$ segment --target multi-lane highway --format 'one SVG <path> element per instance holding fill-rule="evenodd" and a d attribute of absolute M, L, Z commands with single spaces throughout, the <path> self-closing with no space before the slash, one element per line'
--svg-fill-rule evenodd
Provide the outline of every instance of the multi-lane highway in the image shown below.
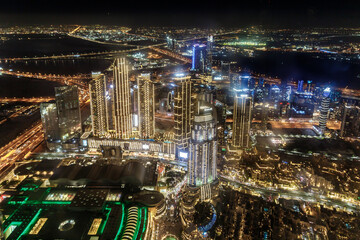
<path fill-rule="evenodd" d="M 122 50 L 116 50 L 97 52 L 86 53 L 72 54 L 65 54 L 59 55 L 32 57 L 16 57 L 4 58 L 0 58 L 0 62 L 5 61 L 15 62 L 18 61 L 42 60 L 61 59 L 70 59 L 84 57 L 89 57 L 115 55 L 125 53 L 142 50 L 148 48 L 148 46 L 144 46 L 144 47 L 130 49 Z M 163 45 L 165 44 L 161 44 L 159 45 Z"/>
<path fill-rule="evenodd" d="M 29 105 L 31 106 L 23 106 L 18 109 L 6 118 L 2 120 L 0 120 L 0 125 L 4 123 L 9 119 L 12 119 L 20 116 L 26 112 L 26 111 L 30 111 L 35 112 L 33 111 L 37 109 L 38 108 L 34 105 Z"/>
<path fill-rule="evenodd" d="M 314 126 L 320 125 L 318 121 L 313 121 L 311 117 L 307 119 L 297 119 L 277 121 L 269 121 L 273 129 L 285 129 L 289 128 L 304 129 L 310 129 Z M 337 130 L 340 129 L 341 123 L 340 121 L 332 120 L 328 120 L 327 125 L 328 128 Z"/>
<path fill-rule="evenodd" d="M 32 154 L 32 152 L 44 141 L 44 137 L 41 120 L 39 120 L 31 127 L 15 139 L 10 142 L 6 145 L 0 148 L 0 178 L 5 177 L 7 170 L 15 164 L 15 162 L 21 160 L 25 159 Z M 81 103 L 81 110 L 85 109 L 89 104 L 88 98 L 84 97 Z"/>
<path fill-rule="evenodd" d="M 0 149 L 0 176 L 2 176 L 5 171 L 18 160 L 22 159 L 26 157 L 43 141 L 44 137 L 42 129 L 41 121 L 37 121 L 33 126 L 28 129 L 22 134 L 1 148 Z"/>
<path fill-rule="evenodd" d="M 38 103 L 47 102 L 55 99 L 53 98 L 55 97 L 34 97 L 30 98 L 0 98 L 0 103 L 18 102 L 25 103 Z"/>

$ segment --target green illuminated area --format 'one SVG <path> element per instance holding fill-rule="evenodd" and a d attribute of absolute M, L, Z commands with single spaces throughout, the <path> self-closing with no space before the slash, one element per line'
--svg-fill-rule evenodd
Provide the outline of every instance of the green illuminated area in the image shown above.
<path fill-rule="evenodd" d="M 111 235 L 111 229 L 115 227 L 116 232 L 112 235 L 111 239 L 124 239 L 139 240 L 144 238 L 146 231 L 148 210 L 146 207 L 132 206 L 128 206 L 123 203 L 117 202 L 107 204 L 101 212 L 103 214 L 103 218 L 96 234 L 96 236 Z M 38 235 L 29 234 L 39 218 L 49 217 L 49 220 L 43 225 L 45 229 L 52 225 L 51 218 L 48 214 L 53 211 L 69 211 L 67 202 L 64 206 L 62 202 L 50 202 L 50 204 L 44 205 L 40 200 L 38 204 L 23 204 L 19 206 L 9 218 L 5 220 L 4 225 L 6 240 L 17 240 L 26 235 L 30 239 L 36 239 Z M 41 237 L 46 233 L 41 229 L 38 236 Z M 95 213 L 90 219 L 92 221 L 97 217 Z M 115 209 L 121 209 L 116 216 Z M 129 209 L 132 209 L 132 216 L 129 215 Z M 90 229 L 83 229 L 86 234 Z M 84 226 L 90 227 L 85 222 Z M 111 212 L 114 215 L 111 217 Z M 59 231 L 56 228 L 55 231 Z"/>
<path fill-rule="evenodd" d="M 20 211 L 22 212 L 18 211 L 18 210 L 7 219 L 6 220 L 3 225 L 4 229 L 5 237 L 8 240 L 17 239 L 15 240 L 21 239 L 22 236 L 28 233 L 31 229 L 31 228 L 36 222 L 42 210 L 41 208 L 35 208 L 25 207 Z"/>
<path fill-rule="evenodd" d="M 21 239 L 22 236 L 29 234 L 29 233 L 40 217 L 48 217 L 47 212 L 50 208 L 50 211 L 58 211 L 61 209 L 66 210 L 70 205 L 72 201 L 59 201 L 39 200 L 35 200 L 29 196 L 31 196 L 30 190 L 28 196 L 22 195 L 16 195 L 10 198 L 6 204 L 14 209 L 11 213 L 11 216 L 5 220 L 4 225 L 7 240 L 17 239 Z M 109 217 L 114 207 L 115 208 L 121 208 L 121 214 L 117 215 L 121 218 L 117 222 L 116 233 L 110 238 L 118 239 L 122 239 L 127 223 L 128 215 L 127 217 L 128 207 L 123 203 L 119 202 L 107 201 L 107 203 L 101 212 L 104 216 L 96 235 L 99 236 L 103 235 L 105 229 L 108 223 Z M 138 222 L 136 224 L 136 230 L 132 239 L 142 239 L 146 229 L 147 208 L 138 208 L 139 214 Z M 41 196 L 42 199 L 47 199 L 46 196 L 51 191 L 47 188 Z M 51 218 L 44 226 L 45 229 L 49 221 L 51 225 Z M 45 234 L 40 231 L 39 235 Z M 37 236 L 33 236 L 35 240 Z"/>
<path fill-rule="evenodd" d="M 144 239 L 146 228 L 147 220 L 147 216 L 148 212 L 146 207 L 133 207 L 135 206 L 128 208 L 127 214 L 122 215 L 121 225 L 120 226 L 118 230 L 118 232 L 115 238 L 116 239 L 129 240 Z M 126 222 L 124 221 L 125 217 L 125 215 L 126 215 Z M 130 209 L 130 214 L 129 212 Z"/>
<path fill-rule="evenodd" d="M 16 228 L 22 224 L 22 222 L 11 222 L 5 230 L 4 233 L 5 239 L 9 239 L 8 238 Z"/>
<path fill-rule="evenodd" d="M 35 204 L 41 204 L 50 205 L 54 204 L 52 205 L 66 205 L 72 203 L 69 201 L 42 201 Z"/>
<path fill-rule="evenodd" d="M 165 240 L 178 240 L 176 238 L 169 236 L 170 237 L 166 237 Z"/>
<path fill-rule="evenodd" d="M 42 210 L 43 209 L 39 209 L 36 214 L 30 222 L 26 227 L 24 231 L 23 232 L 20 237 L 30 232 L 31 229 L 35 224 L 38 219 L 40 214 Z"/>
<path fill-rule="evenodd" d="M 8 204 L 14 205 L 19 204 L 23 204 L 27 201 L 28 197 L 26 196 L 14 196 L 13 198 L 12 196 L 8 202 Z"/>
<path fill-rule="evenodd" d="M 98 233 L 100 235 L 102 235 L 107 222 L 111 211 L 111 208 L 107 208 L 109 207 L 105 208 L 106 213 L 106 217 L 105 220 L 103 220 L 99 228 Z"/>
<path fill-rule="evenodd" d="M 147 220 L 148 209 L 146 208 L 144 208 L 144 219 L 143 224 L 142 231 L 140 239 L 144 239 L 145 233 L 146 228 Z"/>
<path fill-rule="evenodd" d="M 140 240 L 145 238 L 148 216 L 148 210 L 145 206 L 134 203 L 126 203 L 119 201 L 112 201 L 104 199 L 103 207 L 89 207 L 85 205 L 73 204 L 76 199 L 70 201 L 58 200 L 60 201 L 51 200 L 57 198 L 65 200 L 67 195 L 77 195 L 80 191 L 47 188 L 45 189 L 39 188 L 34 190 L 29 189 L 11 197 L 0 204 L 2 208 L 6 210 L 4 215 L 8 216 L 3 223 L 4 234 L 6 235 L 6 240 L 22 240 L 25 236 L 29 240 L 60 238 L 67 239 L 70 235 L 74 240 L 80 239 L 85 235 L 109 239 L 121 239 Z M 67 230 L 59 230 L 59 224 L 71 220 L 74 222 L 74 228 Z M 88 234 L 94 219 L 101 219 L 96 231 Z M 46 220 L 37 231 L 31 231 L 41 218 Z M 129 215 L 129 209 L 132 209 L 132 216 Z M 100 194 L 104 190 L 99 190 Z"/>

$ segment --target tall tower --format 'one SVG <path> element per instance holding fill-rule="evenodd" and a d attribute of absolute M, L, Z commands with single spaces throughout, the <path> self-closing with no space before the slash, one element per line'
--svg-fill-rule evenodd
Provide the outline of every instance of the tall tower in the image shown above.
<path fill-rule="evenodd" d="M 323 98 L 321 102 L 321 106 L 319 122 L 319 127 L 322 133 L 323 135 L 326 129 L 326 125 L 328 116 L 328 112 L 330 107 L 330 93 L 331 91 L 329 87 L 328 87 L 324 90 L 323 94 Z"/>
<path fill-rule="evenodd" d="M 202 44 L 196 44 L 194 45 L 193 46 L 192 67 L 193 72 L 194 71 L 197 71 L 201 73 L 205 73 L 206 72 L 207 64 L 207 60 L 206 45 Z"/>
<path fill-rule="evenodd" d="M 214 41 L 214 37 L 211 35 L 207 37 L 207 67 L 206 71 L 210 73 L 211 75 L 212 69 L 212 57 Z"/>
<path fill-rule="evenodd" d="M 234 100 L 233 123 L 232 146 L 236 148 L 248 148 L 250 143 L 250 131 L 252 116 L 252 98 L 247 88 L 234 88 L 235 95 Z"/>
<path fill-rule="evenodd" d="M 103 73 L 93 73 L 93 80 L 89 83 L 92 123 L 92 128 L 94 136 L 101 137 L 108 137 L 125 139 L 130 137 L 132 133 L 132 121 L 130 91 L 130 86 L 128 76 L 128 68 L 125 57 L 115 59 L 114 63 Z"/>
<path fill-rule="evenodd" d="M 303 92 L 303 85 L 304 81 L 303 80 L 299 80 L 298 83 L 297 91 L 299 92 Z"/>
<path fill-rule="evenodd" d="M 40 106 L 40 110 L 42 123 L 45 137 L 45 140 L 48 142 L 60 140 L 59 124 L 57 112 L 56 103 L 52 102 L 48 103 L 41 103 Z"/>
<path fill-rule="evenodd" d="M 114 89 L 113 110 L 114 119 L 115 135 L 117 138 L 126 139 L 131 137 L 132 133 L 132 123 L 131 108 L 130 87 L 128 75 L 128 67 L 125 56 L 120 58 L 116 58 L 114 62 L 112 67 L 113 71 L 113 80 L 114 84 L 113 85 Z"/>
<path fill-rule="evenodd" d="M 74 137 L 77 133 L 78 135 L 81 131 L 81 120 L 79 99 L 77 86 L 63 86 L 55 88 L 55 97 L 57 112 L 59 126 L 60 136 L 63 142 Z"/>
<path fill-rule="evenodd" d="M 91 110 L 92 124 L 92 129 L 94 136 L 100 137 L 107 136 L 108 130 L 109 129 L 108 125 L 108 121 L 109 111 L 107 102 L 110 98 L 110 97 L 107 91 L 106 80 L 106 76 L 103 74 L 93 74 L 93 80 L 89 84 Z"/>
<path fill-rule="evenodd" d="M 192 187 L 199 187 L 203 185 L 209 184 L 215 180 L 217 176 L 216 167 L 217 148 L 216 133 L 216 122 L 214 117 L 213 108 L 208 102 L 202 100 L 198 100 L 196 105 L 195 112 L 194 121 L 189 148 L 188 173 L 189 175 L 188 180 L 188 184 Z"/>
<path fill-rule="evenodd" d="M 137 79 L 137 84 L 139 93 L 138 94 L 138 101 L 139 122 L 139 132 L 140 138 L 152 138 L 155 134 L 155 100 L 154 83 L 151 81 L 149 72 L 145 74 L 141 74 Z"/>
<path fill-rule="evenodd" d="M 344 104 L 343 108 L 343 115 L 341 125 L 341 129 L 340 136 L 343 137 L 356 137 L 356 138 L 360 136 L 360 109 L 358 106 L 352 105 Z"/>
<path fill-rule="evenodd" d="M 191 135 L 191 128 L 193 121 L 193 115 L 194 97 L 192 87 L 192 82 L 190 76 L 186 76 L 185 74 L 176 74 L 173 80 L 176 85 L 174 95 L 175 93 L 174 100 L 174 110 L 175 132 L 175 138 L 177 145 L 178 152 L 187 151 L 189 142 Z"/>

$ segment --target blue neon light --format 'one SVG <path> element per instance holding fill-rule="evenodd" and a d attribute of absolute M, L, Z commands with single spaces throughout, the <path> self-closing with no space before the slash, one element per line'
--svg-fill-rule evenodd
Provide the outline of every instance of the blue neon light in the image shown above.
<path fill-rule="evenodd" d="M 192 64 L 192 69 L 195 69 L 195 56 L 196 52 L 195 49 L 195 45 L 193 45 L 193 49 Z"/>
<path fill-rule="evenodd" d="M 198 229 L 202 232 L 208 232 L 214 225 L 216 221 L 217 216 L 216 211 L 214 207 L 215 206 L 211 206 L 213 213 L 212 218 L 208 224 L 204 226 L 199 226 Z"/>

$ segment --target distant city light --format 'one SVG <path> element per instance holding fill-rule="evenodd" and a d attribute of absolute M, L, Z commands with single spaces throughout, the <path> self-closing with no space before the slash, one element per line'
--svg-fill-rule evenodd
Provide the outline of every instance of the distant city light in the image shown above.
<path fill-rule="evenodd" d="M 266 46 L 266 43 L 257 42 L 249 41 L 236 41 L 232 42 L 227 42 L 222 45 L 229 46 L 257 46 L 261 47 Z"/>

